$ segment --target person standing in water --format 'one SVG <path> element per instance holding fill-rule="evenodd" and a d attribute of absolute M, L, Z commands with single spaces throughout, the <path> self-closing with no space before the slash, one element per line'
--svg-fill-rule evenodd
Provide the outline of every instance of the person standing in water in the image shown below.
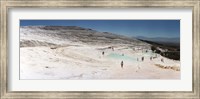
<path fill-rule="evenodd" d="M 123 68 L 123 64 L 124 64 L 122 60 L 121 62 L 121 68 Z"/>

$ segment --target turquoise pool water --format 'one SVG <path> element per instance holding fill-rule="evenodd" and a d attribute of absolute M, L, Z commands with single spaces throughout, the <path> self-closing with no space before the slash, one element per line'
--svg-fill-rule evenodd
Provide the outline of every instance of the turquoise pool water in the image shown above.
<path fill-rule="evenodd" d="M 129 56 L 125 55 L 123 56 L 122 54 L 112 53 L 108 55 L 107 56 L 107 57 L 117 59 L 124 60 L 137 61 L 137 58 L 133 56 Z"/>

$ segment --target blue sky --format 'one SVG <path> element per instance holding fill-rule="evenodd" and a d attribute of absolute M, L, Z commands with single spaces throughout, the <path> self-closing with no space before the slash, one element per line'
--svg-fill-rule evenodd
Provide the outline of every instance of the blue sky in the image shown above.
<path fill-rule="evenodd" d="M 90 28 L 98 31 L 105 32 L 110 32 L 114 33 L 131 37 L 143 36 L 146 37 L 165 37 L 169 38 L 180 37 L 180 20 L 20 20 L 20 26 L 33 26 L 37 25 L 56 26 L 78 26 L 86 28 Z"/>

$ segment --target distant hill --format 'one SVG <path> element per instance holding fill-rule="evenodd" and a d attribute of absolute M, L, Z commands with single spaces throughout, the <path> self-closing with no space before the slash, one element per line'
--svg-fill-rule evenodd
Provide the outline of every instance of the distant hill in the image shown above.
<path fill-rule="evenodd" d="M 21 47 L 32 46 L 39 46 L 58 45 L 62 45 L 70 42 L 73 43 L 81 43 L 99 45 L 107 45 L 124 44 L 132 46 L 136 45 L 141 46 L 148 46 L 150 45 L 146 43 L 136 39 L 136 38 L 127 37 L 122 35 L 119 35 L 107 32 L 100 32 L 92 29 L 75 26 L 21 26 L 20 29 L 20 45 Z"/>
<path fill-rule="evenodd" d="M 154 39 L 142 37 L 143 38 L 139 38 L 137 39 L 147 43 L 151 44 L 151 50 L 155 52 L 156 53 L 160 54 L 162 56 L 169 58 L 169 59 L 180 60 L 180 43 L 177 42 L 178 38 L 156 38 L 158 39 L 154 38 Z M 159 49 L 161 48 L 162 50 Z M 169 41 L 170 40 L 172 41 Z"/>
<path fill-rule="evenodd" d="M 136 38 L 141 40 L 150 41 L 161 44 L 169 46 L 173 46 L 180 47 L 180 38 L 172 38 L 158 37 L 152 38 L 140 36 L 136 37 Z"/>

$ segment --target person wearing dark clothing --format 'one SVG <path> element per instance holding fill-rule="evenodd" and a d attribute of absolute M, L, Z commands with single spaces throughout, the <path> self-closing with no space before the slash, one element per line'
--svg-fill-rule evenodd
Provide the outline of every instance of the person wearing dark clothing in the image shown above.
<path fill-rule="evenodd" d="M 124 64 L 122 60 L 121 62 L 121 68 L 123 68 L 123 64 Z"/>
<path fill-rule="evenodd" d="M 142 57 L 142 61 L 144 61 L 144 57 Z"/>
<path fill-rule="evenodd" d="M 104 51 L 103 50 L 102 55 L 104 55 Z"/>

